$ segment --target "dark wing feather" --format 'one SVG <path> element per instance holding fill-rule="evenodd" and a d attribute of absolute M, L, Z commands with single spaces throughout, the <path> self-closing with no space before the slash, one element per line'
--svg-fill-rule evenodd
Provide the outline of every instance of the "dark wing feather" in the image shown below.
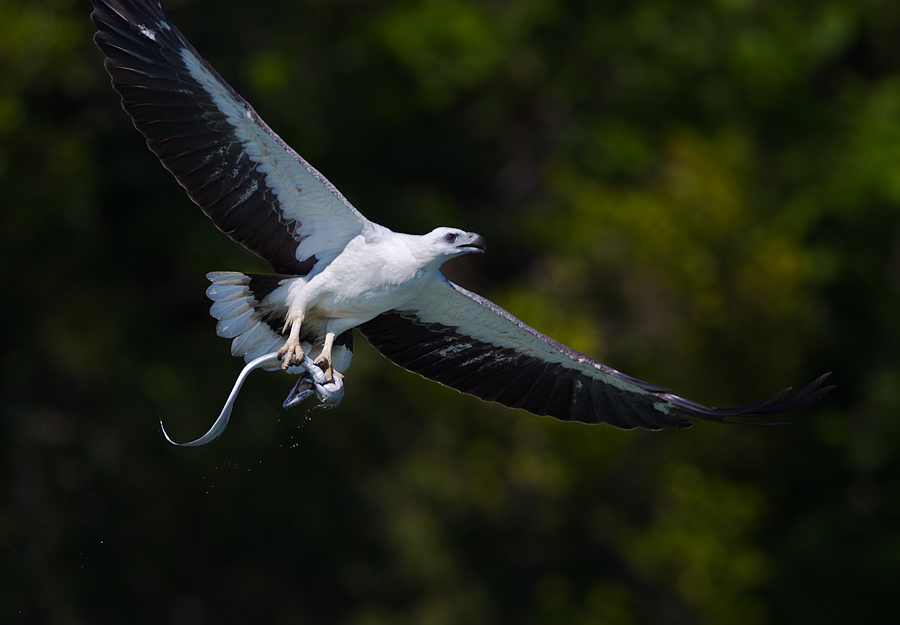
<path fill-rule="evenodd" d="M 786 390 L 757 403 L 729 408 L 711 408 L 671 394 L 664 388 L 635 379 L 598 362 L 543 335 L 489 301 L 446 280 L 441 280 L 417 301 L 414 309 L 389 311 L 358 327 L 369 342 L 385 356 L 402 367 L 462 392 L 490 401 L 567 421 L 590 423 L 604 422 L 623 429 L 639 427 L 654 430 L 670 427 L 689 427 L 692 419 L 726 422 L 728 417 L 754 417 L 772 415 L 803 406 L 817 399 L 832 388 L 821 386 L 828 374 L 823 375 L 795 394 L 785 397 Z"/>
<path fill-rule="evenodd" d="M 153 151 L 193 199 L 223 232 L 264 259 L 278 273 L 304 276 L 320 261 L 326 264 L 338 255 L 349 240 L 375 225 L 367 220 L 319 173 L 286 144 L 261 120 L 252 107 L 220 77 L 170 22 L 159 4 L 151 0 L 94 0 L 92 18 L 98 30 L 93 40 L 107 56 L 105 65 L 127 111 Z"/>

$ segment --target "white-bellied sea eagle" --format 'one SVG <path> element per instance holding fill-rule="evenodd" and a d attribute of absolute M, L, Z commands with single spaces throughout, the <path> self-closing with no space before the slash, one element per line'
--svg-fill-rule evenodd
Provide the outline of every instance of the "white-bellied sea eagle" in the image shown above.
<path fill-rule="evenodd" d="M 485 242 L 479 234 L 442 226 L 423 236 L 396 233 L 367 219 L 327 180 L 271 130 L 248 103 L 219 76 L 169 20 L 156 0 L 94 0 L 95 42 L 106 56 L 105 66 L 127 112 L 153 152 L 221 231 L 265 260 L 277 274 L 210 273 L 209 294 L 219 335 L 233 340 L 231 352 L 247 361 L 302 374 L 318 368 L 318 384 L 341 384 L 352 357 L 352 330 L 357 327 L 373 346 L 393 362 L 424 377 L 482 399 L 567 421 L 610 424 L 620 428 L 688 427 L 692 419 L 725 422 L 727 418 L 771 415 L 806 405 L 832 388 L 822 386 L 827 373 L 791 396 L 785 390 L 757 403 L 729 408 L 711 408 L 669 393 L 667 389 L 632 378 L 546 337 L 491 302 L 447 280 L 438 270 L 444 262 L 459 255 L 485 252 Z"/>

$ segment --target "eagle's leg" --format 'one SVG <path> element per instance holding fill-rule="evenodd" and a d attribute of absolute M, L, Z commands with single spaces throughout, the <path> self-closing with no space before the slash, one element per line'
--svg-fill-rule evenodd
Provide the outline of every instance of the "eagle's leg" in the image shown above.
<path fill-rule="evenodd" d="M 302 365 L 305 357 L 304 351 L 300 345 L 299 337 L 302 320 L 302 316 L 290 322 L 291 328 L 288 339 L 284 345 L 278 350 L 277 355 L 282 360 L 281 369 L 286 370 L 293 365 Z"/>
<path fill-rule="evenodd" d="M 332 350 L 335 337 L 335 333 L 330 331 L 326 333 L 323 347 L 319 356 L 315 359 L 314 363 L 324 371 L 326 384 L 333 382 L 335 373 L 332 366 Z"/>

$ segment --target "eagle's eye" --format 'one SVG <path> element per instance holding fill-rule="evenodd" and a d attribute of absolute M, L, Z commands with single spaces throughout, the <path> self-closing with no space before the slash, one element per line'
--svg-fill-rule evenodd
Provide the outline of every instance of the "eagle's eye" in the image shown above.
<path fill-rule="evenodd" d="M 448 242 L 452 243 L 456 241 L 458 237 L 459 236 L 455 233 L 449 233 L 445 234 L 444 239 Z"/>

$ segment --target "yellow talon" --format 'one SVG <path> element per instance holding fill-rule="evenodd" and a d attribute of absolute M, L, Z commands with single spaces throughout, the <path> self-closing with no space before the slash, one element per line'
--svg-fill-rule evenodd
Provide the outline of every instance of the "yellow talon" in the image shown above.
<path fill-rule="evenodd" d="M 320 354 L 313 363 L 325 372 L 325 382 L 330 383 L 334 381 L 334 371 L 331 364 L 330 359 Z"/>
<path fill-rule="evenodd" d="M 302 364 L 305 356 L 304 352 L 298 341 L 293 341 L 289 340 L 277 353 L 278 357 L 282 360 L 281 368 L 286 371 L 290 366 Z"/>

